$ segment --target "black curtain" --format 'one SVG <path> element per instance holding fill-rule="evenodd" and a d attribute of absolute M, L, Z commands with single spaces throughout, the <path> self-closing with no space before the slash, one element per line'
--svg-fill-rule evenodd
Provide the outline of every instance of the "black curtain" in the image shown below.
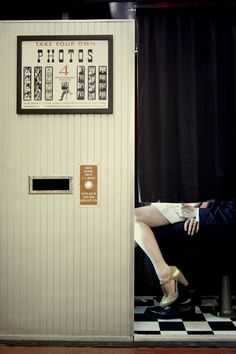
<path fill-rule="evenodd" d="M 236 7 L 226 8 L 153 9 L 137 9 L 137 98 L 137 154 L 136 158 L 138 202 L 150 202 L 159 200 L 173 202 L 178 201 L 198 201 L 213 198 L 230 199 L 236 196 L 236 131 Z"/>

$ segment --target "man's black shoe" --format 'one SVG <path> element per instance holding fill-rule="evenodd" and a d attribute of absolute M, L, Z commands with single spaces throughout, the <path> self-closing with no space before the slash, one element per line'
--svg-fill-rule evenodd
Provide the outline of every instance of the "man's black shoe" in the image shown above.
<path fill-rule="evenodd" d="M 144 313 L 144 315 L 156 320 L 159 319 L 184 318 L 183 317 L 185 318 L 194 313 L 194 305 L 191 300 L 192 299 L 188 299 L 188 300 L 182 303 L 176 301 L 170 305 L 164 308 L 157 306 L 151 307 L 147 307 Z"/>

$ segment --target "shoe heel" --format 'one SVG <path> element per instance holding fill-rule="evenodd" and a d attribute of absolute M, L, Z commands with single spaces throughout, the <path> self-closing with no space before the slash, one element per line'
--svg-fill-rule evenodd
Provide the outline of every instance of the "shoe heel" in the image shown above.
<path fill-rule="evenodd" d="M 185 286 L 189 286 L 187 285 L 189 284 L 187 280 L 181 271 L 180 270 L 178 281 Z"/>

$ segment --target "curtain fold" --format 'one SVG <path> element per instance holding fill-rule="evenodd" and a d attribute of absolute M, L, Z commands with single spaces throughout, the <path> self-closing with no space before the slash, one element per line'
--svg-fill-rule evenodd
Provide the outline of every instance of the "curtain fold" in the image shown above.
<path fill-rule="evenodd" d="M 235 50 L 236 16 L 235 9 L 205 9 L 137 9 L 137 97 L 137 183 L 139 202 L 166 201 L 196 201 L 214 198 L 228 199 L 236 196 L 236 176 L 235 172 L 236 150 L 236 122 L 235 111 L 236 91 Z"/>

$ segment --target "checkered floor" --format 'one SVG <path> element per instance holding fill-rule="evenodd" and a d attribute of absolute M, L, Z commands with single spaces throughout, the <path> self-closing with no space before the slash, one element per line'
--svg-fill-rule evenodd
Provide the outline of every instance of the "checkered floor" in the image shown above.
<path fill-rule="evenodd" d="M 144 315 L 144 312 L 147 307 L 159 305 L 158 304 L 154 297 L 149 296 L 135 297 L 135 308 L 134 337 L 135 341 L 185 340 L 214 340 L 212 341 L 236 340 L 236 317 L 233 318 L 219 317 L 218 312 L 218 302 L 217 298 L 202 298 L 200 304 L 200 305 L 195 306 L 195 311 L 188 316 L 183 318 L 179 317 L 172 319 L 158 319 L 155 321 Z M 232 300 L 232 309 L 236 309 L 236 300 Z"/>

